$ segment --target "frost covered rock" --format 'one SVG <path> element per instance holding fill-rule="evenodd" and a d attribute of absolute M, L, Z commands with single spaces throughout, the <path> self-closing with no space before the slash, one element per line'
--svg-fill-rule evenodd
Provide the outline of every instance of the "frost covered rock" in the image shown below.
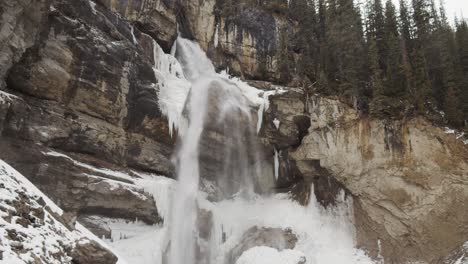
<path fill-rule="evenodd" d="M 45 196 L 24 177 L 0 159 L 0 263 L 39 263 L 62 264 L 76 263 L 89 264 L 113 264 L 117 262 L 117 257 L 98 242 L 91 240 L 81 226 L 66 226 L 67 218 L 60 209 Z M 82 258 L 86 255 L 86 260 Z"/>
<path fill-rule="evenodd" d="M 71 256 L 73 260 L 73 264 L 87 264 L 91 263 L 102 264 L 113 264 L 117 262 L 117 257 L 108 251 L 103 248 L 100 244 L 95 241 L 85 240 L 80 240 L 75 243 L 75 246 L 71 252 Z"/>
<path fill-rule="evenodd" d="M 228 263 L 240 263 L 235 261 L 243 254 L 252 248 L 260 246 L 271 248 L 277 252 L 286 249 L 293 249 L 295 246 L 298 240 L 296 236 L 290 229 L 284 230 L 280 228 L 266 228 L 264 227 L 260 228 L 256 226 L 246 231 L 240 240 L 237 246 L 234 247 L 230 252 L 228 256 Z M 240 262 L 243 263 L 256 263 L 254 262 Z"/>
<path fill-rule="evenodd" d="M 443 264 L 467 264 L 468 262 L 468 241 L 463 244 L 463 245 L 452 252 L 447 256 L 439 260 L 438 263 Z"/>
<path fill-rule="evenodd" d="M 254 247 L 244 252 L 236 262 L 236 264 L 306 264 L 306 258 L 302 252 L 294 250 L 288 250 L 279 251 L 276 249 L 269 247 L 262 246 L 258 247 Z"/>

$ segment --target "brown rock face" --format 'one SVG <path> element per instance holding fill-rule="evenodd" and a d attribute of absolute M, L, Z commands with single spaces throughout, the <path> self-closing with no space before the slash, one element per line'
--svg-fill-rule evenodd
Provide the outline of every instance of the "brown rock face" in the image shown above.
<path fill-rule="evenodd" d="M 20 60 L 24 52 L 33 45 L 38 37 L 41 28 L 40 26 L 46 18 L 45 11 L 48 7 L 46 0 L 5 0 L 0 3 L 0 11 L 2 15 L 0 18 L 0 24 L 2 28 L 0 32 L 0 89 L 5 88 L 5 78 L 11 66 Z"/>
<path fill-rule="evenodd" d="M 95 0 L 96 3 L 104 6 L 114 12 L 118 13 L 129 21 L 133 22 L 138 29 L 156 39 L 163 49 L 168 52 L 177 36 L 177 31 L 176 10 L 173 1 L 169 0 L 145 0 L 129 1 Z"/>
<path fill-rule="evenodd" d="M 465 229 L 468 217 L 467 212 L 464 208 L 468 200 L 468 188 L 466 182 L 468 167 L 466 146 L 453 135 L 445 134 L 443 129 L 433 126 L 422 118 L 415 118 L 399 121 L 372 120 L 358 115 L 358 112 L 337 100 L 313 97 L 307 103 L 311 126 L 299 146 L 289 152 L 289 159 L 294 162 L 299 176 L 307 178 L 315 170 L 325 169 L 327 174 L 335 179 L 354 196 L 356 223 L 359 246 L 368 249 L 370 254 L 377 254 L 377 244 L 379 239 L 382 244 L 382 255 L 389 261 L 400 263 L 408 261 L 420 261 L 433 262 L 445 255 L 465 242 L 468 235 Z M 320 193 L 326 197 L 328 190 Z M 329 197 L 334 196 L 332 191 Z"/>
<path fill-rule="evenodd" d="M 8 20 L 0 40 L 9 42 L 0 49 L 0 59 L 8 60 L 9 64 L 2 64 L 0 79 L 6 83 L 5 90 L 0 91 L 0 157 L 13 165 L 36 184 L 65 210 L 78 215 L 96 214 L 133 220 L 137 218 L 151 224 L 159 221 L 154 199 L 127 180 L 114 178 L 79 165 L 81 162 L 101 168 L 133 169 L 153 172 L 169 176 L 173 176 L 173 167 L 170 158 L 172 154 L 174 142 L 168 131 L 167 120 L 161 114 L 158 103 L 158 92 L 155 87 L 156 80 L 152 68 L 152 51 L 150 37 L 135 29 L 134 34 L 142 43 L 134 40 L 130 24 L 101 4 L 86 0 L 72 1 L 59 0 L 55 1 L 22 1 L 2 2 L 1 17 Z M 73 159 L 58 155 L 54 151 L 70 154 Z"/>
<path fill-rule="evenodd" d="M 230 73 L 250 79 L 266 79 L 273 80 L 278 78 L 276 73 L 277 65 L 277 45 L 279 37 L 279 33 L 283 28 L 292 33 L 294 26 L 283 16 L 257 6 L 255 2 L 244 0 L 236 2 L 236 11 L 228 13 L 222 11 L 222 1 L 209 0 L 207 1 L 179 1 L 179 25 L 183 36 L 197 40 L 219 70 L 229 68 Z"/>
<path fill-rule="evenodd" d="M 71 251 L 72 263 L 75 264 L 112 264 L 117 263 L 117 257 L 109 252 L 100 245 L 95 241 L 85 240 L 77 241 L 76 247 Z"/>

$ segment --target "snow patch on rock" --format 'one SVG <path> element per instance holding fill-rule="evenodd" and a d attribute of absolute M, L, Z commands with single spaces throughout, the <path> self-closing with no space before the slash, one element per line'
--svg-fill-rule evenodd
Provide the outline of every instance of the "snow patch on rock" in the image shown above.
<path fill-rule="evenodd" d="M 56 217 L 62 217 L 63 211 L 27 179 L 9 165 L 0 159 L 0 252 L 2 252 L 2 263 L 20 264 L 33 263 L 38 259 L 45 263 L 56 264 L 71 263 L 70 249 L 74 248 L 77 242 L 84 243 L 90 240 L 94 240 L 107 249 L 104 243 L 93 235 L 81 225 L 77 223 L 74 230 L 69 226 L 65 226 L 64 219 L 59 219 Z M 125 262 L 119 260 L 118 264 L 125 264 Z"/>
<path fill-rule="evenodd" d="M 275 249 L 270 247 L 261 246 L 259 247 L 254 247 L 244 252 L 241 256 L 236 262 L 236 264 L 306 264 L 306 259 L 304 253 L 296 250 L 287 250 L 279 251 Z"/>

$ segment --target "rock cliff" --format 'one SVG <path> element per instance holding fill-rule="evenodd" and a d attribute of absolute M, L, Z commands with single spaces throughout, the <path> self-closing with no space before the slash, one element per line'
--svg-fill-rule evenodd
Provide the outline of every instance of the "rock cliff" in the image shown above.
<path fill-rule="evenodd" d="M 273 98 L 266 122 L 265 135 L 282 152 L 281 161 L 287 168 L 280 171 L 285 185 L 293 186 L 302 181 L 313 182 L 317 197 L 324 205 L 333 200 L 335 189 L 344 188 L 354 197 L 357 237 L 358 243 L 376 257 L 379 253 L 392 263 L 404 263 L 408 261 L 425 261 L 429 263 L 438 263 L 439 258 L 462 246 L 468 235 L 465 228 L 468 218 L 467 211 L 463 209 L 468 201 L 467 183 L 468 169 L 467 159 L 468 155 L 467 148 L 461 137 L 453 131 L 435 126 L 422 117 L 411 117 L 402 120 L 392 121 L 368 118 L 337 99 L 315 96 L 308 97 L 295 91 Z M 310 126 L 304 134 L 300 123 L 290 121 L 302 119 L 307 115 Z M 299 188 L 299 199 L 307 196 L 307 190 Z M 279 122 L 279 128 L 275 127 L 274 120 Z M 331 176 L 335 181 L 328 181 Z"/>

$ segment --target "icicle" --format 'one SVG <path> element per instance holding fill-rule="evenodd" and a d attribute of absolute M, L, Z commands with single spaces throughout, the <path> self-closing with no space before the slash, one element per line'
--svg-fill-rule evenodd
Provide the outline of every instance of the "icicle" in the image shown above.
<path fill-rule="evenodd" d="M 180 125 L 183 121 L 182 113 L 191 84 L 186 80 L 181 66 L 177 60 L 172 55 L 164 53 L 164 52 L 157 42 L 153 40 L 153 48 L 154 64 L 153 69 L 158 83 L 157 85 L 159 105 L 161 110 L 168 120 L 169 132 L 172 138 L 174 129 L 179 129 Z M 175 45 L 174 43 L 173 50 Z"/>
<path fill-rule="evenodd" d="M 131 33 L 133 42 L 136 46 L 138 43 L 138 42 L 134 34 L 134 27 L 132 24 L 131 29 Z"/>
<path fill-rule="evenodd" d="M 218 37 L 219 31 L 219 24 L 216 24 L 216 27 L 214 35 L 214 47 L 216 48 L 218 47 L 219 39 L 219 35 Z"/>
<path fill-rule="evenodd" d="M 275 147 L 274 154 L 274 173 L 276 181 L 278 180 L 279 174 L 279 156 L 281 152 L 281 151 L 278 152 Z"/>

